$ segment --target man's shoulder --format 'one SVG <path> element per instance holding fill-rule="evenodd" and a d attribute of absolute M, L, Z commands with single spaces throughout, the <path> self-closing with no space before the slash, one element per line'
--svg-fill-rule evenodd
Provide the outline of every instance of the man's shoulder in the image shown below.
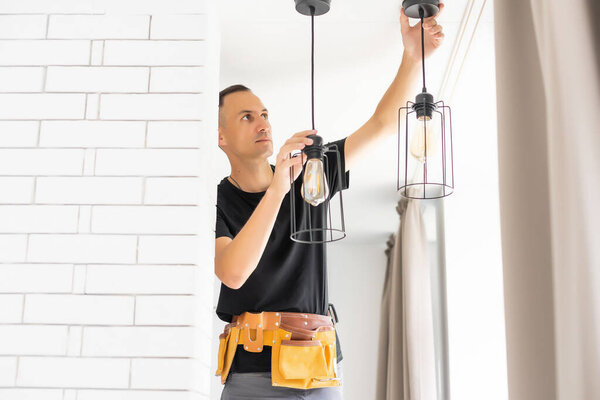
<path fill-rule="evenodd" d="M 217 185 L 217 204 L 220 205 L 229 198 L 231 197 L 231 191 L 228 185 L 227 177 L 224 177 Z"/>
<path fill-rule="evenodd" d="M 217 184 L 217 188 L 220 189 L 221 189 L 226 185 L 227 177 L 225 177 Z"/>
<path fill-rule="evenodd" d="M 334 144 L 338 145 L 342 144 L 346 141 L 347 137 L 348 136 L 333 140 L 332 140 L 326 143 L 326 145 L 330 145 Z"/>

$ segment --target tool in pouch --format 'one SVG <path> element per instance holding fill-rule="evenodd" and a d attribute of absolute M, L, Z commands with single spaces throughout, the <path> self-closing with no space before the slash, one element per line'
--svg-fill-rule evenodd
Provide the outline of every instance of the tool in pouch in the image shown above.
<path fill-rule="evenodd" d="M 219 337 L 218 365 L 216 375 L 221 377 L 221 384 L 225 383 L 238 345 L 243 345 L 246 351 L 261 352 L 265 346 L 272 346 L 271 369 L 272 385 L 293 388 L 306 389 L 337 386 L 341 385 L 337 370 L 335 322 L 337 322 L 337 316 L 334 309 L 332 316 L 330 303 L 329 315 L 289 312 L 268 312 L 254 313 L 246 312 L 234 317 L 231 323 L 225 325 L 224 331 Z"/>

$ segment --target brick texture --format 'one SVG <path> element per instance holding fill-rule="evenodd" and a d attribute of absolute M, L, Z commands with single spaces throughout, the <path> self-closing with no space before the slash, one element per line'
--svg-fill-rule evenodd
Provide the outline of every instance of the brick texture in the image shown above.
<path fill-rule="evenodd" d="M 213 291 L 212 240 L 208 228 L 215 224 L 206 218 L 214 213 L 211 179 L 206 178 L 216 146 L 210 140 L 215 137 L 218 71 L 215 3 L 208 0 L 22 0 L 0 2 L 0 399 L 89 400 L 202 400 L 210 398 L 212 336 L 210 327 Z"/>

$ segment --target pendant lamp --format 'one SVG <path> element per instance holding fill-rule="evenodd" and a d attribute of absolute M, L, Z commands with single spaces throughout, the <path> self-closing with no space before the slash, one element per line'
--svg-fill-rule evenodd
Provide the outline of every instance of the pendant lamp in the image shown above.
<path fill-rule="evenodd" d="M 425 81 L 425 65 L 423 19 L 437 14 L 439 10 L 439 0 L 403 0 L 404 13 L 409 17 L 421 19 L 422 76 L 423 84 L 422 92 L 416 95 L 415 102 L 407 101 L 406 106 L 399 108 L 397 189 L 403 197 L 417 199 L 433 199 L 445 197 L 453 193 L 454 189 L 453 155 L 452 140 L 451 113 L 450 107 L 445 105 L 443 101 L 434 102 L 434 96 L 427 92 Z"/>
<path fill-rule="evenodd" d="M 343 212 L 343 203 L 341 190 L 344 171 L 341 170 L 341 159 L 340 152 L 335 144 L 325 145 L 322 137 L 315 134 L 308 137 L 313 139 L 313 143 L 304 147 L 302 151 L 292 156 L 299 156 L 303 152 L 307 159 L 297 180 L 293 182 L 294 172 L 294 167 L 290 167 L 291 187 L 289 192 L 290 200 L 290 238 L 296 242 L 310 244 L 333 242 L 342 239 L 346 236 Z M 327 13 L 330 8 L 330 0 L 295 0 L 296 10 L 300 13 L 311 17 L 311 89 L 312 111 L 312 129 L 315 130 L 314 103 L 314 17 Z M 339 205 L 332 203 L 331 198 L 339 191 Z M 296 196 L 298 190 L 302 201 L 297 201 Z M 330 170 L 330 164 L 337 166 Z M 333 221 L 340 222 L 334 226 Z M 337 161 L 332 163 L 327 161 Z"/>

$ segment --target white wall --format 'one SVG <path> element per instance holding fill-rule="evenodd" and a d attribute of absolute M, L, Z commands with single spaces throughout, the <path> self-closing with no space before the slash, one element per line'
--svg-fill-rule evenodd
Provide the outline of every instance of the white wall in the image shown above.
<path fill-rule="evenodd" d="M 212 162 L 214 147 L 205 136 L 215 125 L 218 44 L 211 3 L 200 0 L 119 0 L 0 1 L 0 399 L 128 400 L 139 399 L 163 400 L 206 399 L 209 395 L 211 320 L 214 189 L 205 174 Z"/>
<path fill-rule="evenodd" d="M 385 245 L 363 244 L 345 245 L 340 242 L 328 246 L 329 292 L 330 301 L 335 305 L 339 319 L 337 326 L 343 355 L 344 389 L 345 400 L 375 399 L 375 386 L 377 370 L 377 358 L 382 292 L 386 269 Z"/>

